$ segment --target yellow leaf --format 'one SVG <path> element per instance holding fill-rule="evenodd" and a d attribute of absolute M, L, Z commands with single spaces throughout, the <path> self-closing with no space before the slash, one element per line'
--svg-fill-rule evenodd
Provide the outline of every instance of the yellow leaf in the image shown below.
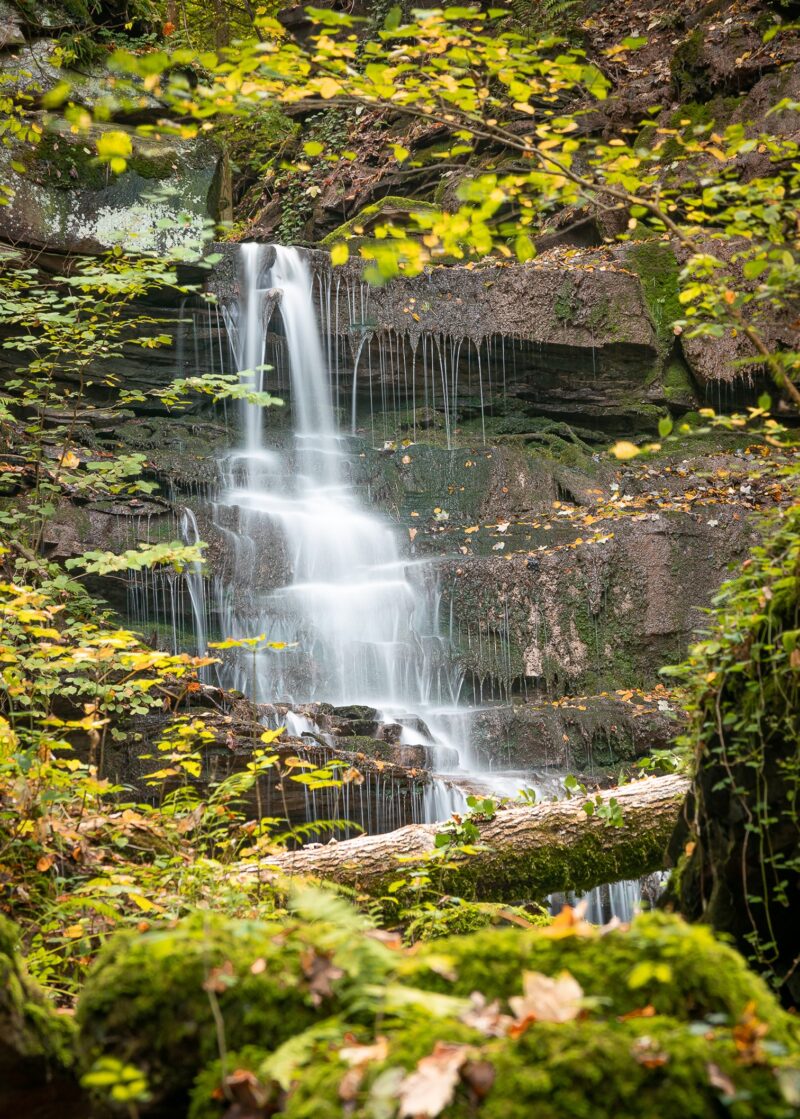
<path fill-rule="evenodd" d="M 126 132 L 114 130 L 102 134 L 96 141 L 98 155 L 102 161 L 110 163 L 113 170 L 117 173 L 126 168 L 126 160 L 132 153 L 132 142 L 130 137 Z"/>
<path fill-rule="evenodd" d="M 71 939 L 78 939 L 84 935 L 84 929 L 80 924 L 75 924 L 64 929 L 64 935 Z"/>
<path fill-rule="evenodd" d="M 73 451 L 67 451 L 63 456 L 61 460 L 61 465 L 69 469 L 75 469 L 80 463 L 80 459 Z"/>
<path fill-rule="evenodd" d="M 333 246 L 330 253 L 331 263 L 334 266 L 340 266 L 346 264 L 349 257 L 349 247 L 344 241 Z"/>
<path fill-rule="evenodd" d="M 130 893 L 128 895 L 130 901 L 134 903 L 139 908 L 144 911 L 156 910 L 160 908 L 147 898 L 140 894 Z"/>
<path fill-rule="evenodd" d="M 640 448 L 634 444 L 628 441 L 619 441 L 610 448 L 610 453 L 619 460 L 626 461 L 638 456 L 641 452 Z"/>
<path fill-rule="evenodd" d="M 341 86 L 333 79 L 329 77 L 324 77 L 315 83 L 317 91 L 323 99 L 330 99 L 336 96 L 341 90 Z"/>

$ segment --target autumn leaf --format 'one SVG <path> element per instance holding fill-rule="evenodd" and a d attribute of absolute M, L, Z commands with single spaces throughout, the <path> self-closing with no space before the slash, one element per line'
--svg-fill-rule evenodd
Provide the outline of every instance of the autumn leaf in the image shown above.
<path fill-rule="evenodd" d="M 315 1006 L 319 1006 L 325 998 L 331 997 L 334 992 L 333 983 L 344 977 L 345 971 L 333 964 L 329 956 L 316 952 L 312 947 L 301 954 L 300 962 L 304 973 L 309 982 L 309 988 L 312 1002 Z"/>
<path fill-rule="evenodd" d="M 421 1116 L 433 1119 L 452 1101 L 461 1069 L 467 1060 L 470 1050 L 468 1046 L 437 1042 L 432 1053 L 420 1060 L 415 1071 L 406 1076 L 399 1087 L 398 1094 L 399 1110 L 397 1119 L 416 1119 Z"/>
<path fill-rule="evenodd" d="M 568 972 L 564 971 L 555 979 L 537 972 L 525 972 L 523 976 L 523 995 L 510 998 L 509 1005 L 517 1021 L 510 1031 L 513 1036 L 519 1036 L 531 1022 L 538 1021 L 562 1023 L 574 1020 L 582 1011 L 584 994 L 582 988 Z"/>
<path fill-rule="evenodd" d="M 514 1020 L 509 1015 L 501 1013 L 499 1001 L 495 1000 L 489 1003 L 481 992 L 473 992 L 470 998 L 470 1007 L 460 1015 L 460 1021 L 466 1025 L 488 1036 L 499 1037 L 507 1035 L 514 1024 Z"/>

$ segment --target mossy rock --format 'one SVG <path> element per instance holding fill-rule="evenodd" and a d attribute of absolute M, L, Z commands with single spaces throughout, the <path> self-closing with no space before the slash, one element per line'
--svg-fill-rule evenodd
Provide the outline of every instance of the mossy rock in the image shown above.
<path fill-rule="evenodd" d="M 734 949 L 716 939 L 707 926 L 690 925 L 678 918 L 660 912 L 640 915 L 629 929 L 612 930 L 605 934 L 552 936 L 552 930 L 487 929 L 467 937 L 453 937 L 440 940 L 404 961 L 401 971 L 403 981 L 434 991 L 465 996 L 478 989 L 503 999 L 521 993 L 521 972 L 531 970 L 554 976 L 567 968 L 588 996 L 602 999 L 609 1013 L 622 1016 L 650 1004 L 658 1014 L 693 1020 L 717 1014 L 734 1023 L 751 1003 L 759 1017 L 772 1022 L 772 1035 L 783 1042 L 794 1035 L 789 1017 L 780 1010 L 763 980 L 749 970 L 743 958 Z"/>
<path fill-rule="evenodd" d="M 683 315 L 683 309 L 679 301 L 679 265 L 670 245 L 659 241 L 645 240 L 629 244 L 627 251 L 627 262 L 640 278 L 642 292 L 655 328 L 662 353 L 669 350 L 674 342 L 673 323 Z"/>
<path fill-rule="evenodd" d="M 354 1089 L 353 1067 L 339 1056 L 342 1049 L 374 1039 L 333 1022 L 321 1024 L 293 1044 L 290 1083 L 282 1090 L 273 1080 L 278 1060 L 255 1050 L 236 1055 L 236 1067 L 247 1071 L 254 1080 L 251 1091 L 269 1101 L 263 1115 L 277 1113 L 289 1119 L 371 1119 L 377 1115 L 395 1119 L 399 1110 L 398 1096 L 403 1079 L 442 1046 L 454 1047 L 462 1059 L 450 1101 L 439 1113 L 443 1119 L 530 1119 L 715 1119 L 727 1114 L 742 1119 L 787 1119 L 793 1112 L 783 1092 L 781 1075 L 790 1094 L 796 1054 L 762 1055 L 757 1062 L 743 1060 L 732 1027 L 706 1024 L 703 1029 L 667 1016 L 645 1016 L 622 1021 L 596 1006 L 580 1019 L 560 1023 L 532 1021 L 520 1036 L 489 1037 L 449 1015 L 435 1016 L 418 1007 L 405 1021 L 381 1030 L 386 1057 L 367 1064 Z M 219 1100 L 221 1071 L 218 1063 L 198 1078 L 188 1119 L 219 1119 L 230 1104 Z M 434 1073 L 428 1087 L 433 1094 L 441 1087 Z"/>
<path fill-rule="evenodd" d="M 673 360 L 665 368 L 662 379 L 664 397 L 669 405 L 678 408 L 689 408 L 696 405 L 698 401 L 697 391 L 688 368 L 682 361 Z"/>
<path fill-rule="evenodd" d="M 78 1004 L 79 1056 L 84 1069 L 100 1057 L 113 1057 L 144 1070 L 158 1107 L 182 1099 L 199 1070 L 218 1054 L 220 1042 L 213 1003 L 219 1008 L 227 1048 L 236 1048 L 256 1043 L 270 1049 L 296 1034 L 349 998 L 353 990 L 352 966 L 341 954 L 342 930 L 323 922 L 286 924 L 232 919 L 201 912 L 168 927 L 141 933 L 126 930 L 115 935 L 104 946 L 90 972 Z M 365 939 L 368 949 L 358 961 L 363 965 L 384 948 Z M 372 978 L 381 979 L 380 968 Z"/>
<path fill-rule="evenodd" d="M 402 225 L 409 216 L 418 213 L 436 213 L 437 207 L 428 202 L 399 196 L 387 196 L 379 201 L 362 208 L 355 216 L 339 226 L 324 237 L 320 243 L 322 247 L 329 248 L 345 239 L 351 243 L 351 249 L 355 249 L 369 239 L 376 225 L 399 220 Z"/>
<path fill-rule="evenodd" d="M 72 1021 L 67 1017 L 58 1015 L 43 993 L 27 974 L 18 950 L 19 934 L 17 927 L 0 914 L 0 1075 L 6 1067 L 10 1069 L 28 1061 L 66 1068 L 72 1064 L 75 1032 Z"/>

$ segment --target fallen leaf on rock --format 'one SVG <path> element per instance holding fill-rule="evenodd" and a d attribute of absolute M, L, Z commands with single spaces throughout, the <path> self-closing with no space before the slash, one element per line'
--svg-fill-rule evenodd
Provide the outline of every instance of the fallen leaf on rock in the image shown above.
<path fill-rule="evenodd" d="M 584 919 L 587 908 L 587 902 L 583 900 L 573 907 L 567 905 L 563 907 L 550 924 L 540 930 L 541 935 L 556 938 L 574 935 L 592 937 L 598 935 L 598 928 Z"/>
<path fill-rule="evenodd" d="M 218 967 L 212 968 L 202 985 L 204 990 L 211 994 L 220 994 L 225 992 L 229 988 L 235 984 L 236 979 L 232 962 L 228 960 Z"/>
<path fill-rule="evenodd" d="M 461 1070 L 467 1059 L 470 1051 L 468 1046 L 437 1042 L 432 1053 L 419 1061 L 416 1070 L 406 1076 L 400 1085 L 398 1093 L 399 1108 L 398 1119 L 416 1119 L 421 1116 L 433 1119 L 452 1101 Z"/>
<path fill-rule="evenodd" d="M 523 995 L 510 998 L 509 1005 L 517 1020 L 509 1032 L 514 1036 L 519 1036 L 532 1021 L 540 1021 L 562 1023 L 574 1020 L 582 1011 L 584 994 L 582 988 L 569 972 L 564 971 L 555 979 L 537 972 L 524 972 L 523 977 Z"/>
<path fill-rule="evenodd" d="M 513 1019 L 508 1015 L 501 1013 L 499 1001 L 495 1000 L 488 1004 L 485 996 L 479 992 L 473 992 L 470 997 L 470 1006 L 460 1017 L 461 1022 L 488 1036 L 498 1037 L 505 1036 L 514 1023 Z"/>
<path fill-rule="evenodd" d="M 751 1001 L 746 1007 L 740 1020 L 733 1030 L 733 1037 L 737 1052 L 737 1061 L 742 1064 L 761 1064 L 763 1057 L 762 1042 L 768 1031 L 768 1026 L 757 1018 L 755 1003 Z"/>
<path fill-rule="evenodd" d="M 724 1095 L 731 1098 L 736 1096 L 736 1088 L 729 1076 L 722 1071 L 719 1066 L 713 1063 L 709 1063 L 706 1067 L 710 1084 Z"/>
<path fill-rule="evenodd" d="M 240 1117 L 259 1116 L 264 1115 L 263 1109 L 269 1097 L 269 1089 L 259 1081 L 258 1077 L 248 1069 L 237 1069 L 225 1078 L 226 1097 L 233 1101 L 236 1108 L 235 1114 Z"/>
<path fill-rule="evenodd" d="M 618 1017 L 618 1021 L 624 1021 L 641 1018 L 648 1018 L 656 1015 L 655 1007 L 649 1004 L 641 1008 L 638 1008 Z"/>
<path fill-rule="evenodd" d="M 468 1061 L 464 1066 L 461 1072 L 462 1080 L 468 1084 L 478 1099 L 484 1099 L 492 1088 L 495 1078 L 495 1069 L 489 1061 Z"/>
<path fill-rule="evenodd" d="M 354 1044 L 346 1046 L 339 1050 L 339 1056 L 347 1065 L 358 1066 L 373 1062 L 383 1062 L 387 1058 L 389 1051 L 388 1039 L 380 1035 L 373 1044 Z"/>
<path fill-rule="evenodd" d="M 361 771 L 354 767 L 350 767 L 340 774 L 340 779 L 344 784 L 348 784 L 352 783 L 358 785 L 363 784 L 365 779 Z"/>

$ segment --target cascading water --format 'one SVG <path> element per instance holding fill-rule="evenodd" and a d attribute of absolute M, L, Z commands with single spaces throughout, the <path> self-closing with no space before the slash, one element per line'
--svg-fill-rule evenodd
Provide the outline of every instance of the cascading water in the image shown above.
<path fill-rule="evenodd" d="M 361 503 L 354 477 L 359 452 L 350 436 L 338 433 L 328 373 L 318 333 L 310 269 L 296 249 L 248 244 L 241 246 L 242 280 L 240 301 L 225 312 L 237 370 L 251 387 L 260 390 L 273 310 L 279 308 L 291 385 L 293 439 L 289 445 L 266 448 L 263 435 L 263 410 L 256 404 L 245 404 L 245 443 L 224 463 L 227 486 L 214 510 L 217 525 L 234 538 L 236 577 L 219 587 L 219 610 L 225 632 L 232 635 L 264 635 L 287 646 L 277 653 L 268 647 L 231 655 L 226 670 L 232 682 L 259 702 L 305 703 L 321 699 L 339 705 L 355 702 L 377 708 L 388 722 L 457 702 L 459 671 L 447 663 L 446 646 L 436 632 L 435 599 L 425 568 L 402 558 L 392 526 Z M 435 782 L 424 815 L 441 819 L 464 803 L 463 794 Z M 270 590 L 259 589 L 259 573 L 270 566 L 269 552 L 282 576 Z M 431 734 L 428 741 L 435 753 L 437 737 Z"/>
<path fill-rule="evenodd" d="M 227 461 L 228 487 L 218 505 L 236 509 L 237 569 L 234 590 L 222 604 L 228 632 L 267 633 L 270 640 L 288 644 L 282 654 L 256 654 L 256 700 L 304 702 L 320 699 L 339 704 L 356 701 L 399 714 L 444 697 L 430 696 L 431 680 L 442 681 L 431 662 L 442 654 L 423 582 L 409 578 L 390 525 L 360 505 L 351 478 L 350 438 L 337 433 L 326 367 L 318 334 L 309 269 L 296 249 L 276 248 L 273 265 L 265 267 L 265 245 L 243 244 L 243 298 L 226 315 L 238 369 L 245 375 L 263 365 L 270 302 L 279 300 L 292 386 L 293 445 L 278 451 L 264 447 L 261 408 L 246 404 L 246 444 Z M 271 548 L 289 576 L 283 585 L 261 594 L 253 577 L 262 548 Z M 244 669 L 250 681 L 253 666 Z"/>

